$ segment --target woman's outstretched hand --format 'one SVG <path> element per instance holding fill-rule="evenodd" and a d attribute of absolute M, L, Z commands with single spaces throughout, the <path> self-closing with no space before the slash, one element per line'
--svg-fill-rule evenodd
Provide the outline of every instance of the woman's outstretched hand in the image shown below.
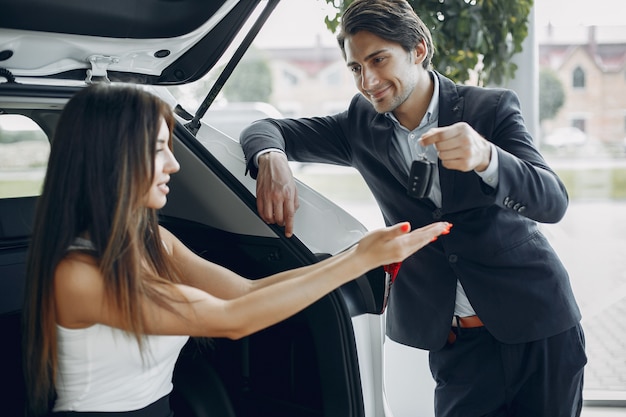
<path fill-rule="evenodd" d="M 395 225 L 370 232 L 359 241 L 356 249 L 357 253 L 365 256 L 370 261 L 374 263 L 373 267 L 399 262 L 401 262 L 408 257 L 431 242 L 437 239 L 440 235 L 449 233 L 453 224 L 446 222 L 438 222 L 410 231 L 410 225 L 407 221 Z"/>

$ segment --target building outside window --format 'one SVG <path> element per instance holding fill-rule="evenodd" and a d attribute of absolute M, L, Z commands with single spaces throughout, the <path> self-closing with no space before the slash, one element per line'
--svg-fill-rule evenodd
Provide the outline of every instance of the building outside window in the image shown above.
<path fill-rule="evenodd" d="M 575 88 L 583 89 L 585 86 L 585 74 L 584 70 L 580 67 L 576 67 L 574 70 L 572 77 L 572 87 Z"/>

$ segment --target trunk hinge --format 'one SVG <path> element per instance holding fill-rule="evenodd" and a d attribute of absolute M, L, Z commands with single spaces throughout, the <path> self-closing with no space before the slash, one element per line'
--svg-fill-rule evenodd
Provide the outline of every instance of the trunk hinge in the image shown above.
<path fill-rule="evenodd" d="M 86 74 L 87 76 L 85 80 L 86 83 L 91 83 L 99 81 L 110 82 L 110 79 L 108 78 L 107 71 L 110 65 L 115 64 L 119 62 L 119 58 L 117 57 L 98 55 L 93 55 L 88 58 L 88 60 L 91 65 L 91 69 L 87 69 Z"/>

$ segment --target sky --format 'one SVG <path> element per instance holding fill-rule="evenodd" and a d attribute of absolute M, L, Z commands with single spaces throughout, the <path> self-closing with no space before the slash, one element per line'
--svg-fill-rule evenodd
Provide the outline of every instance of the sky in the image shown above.
<path fill-rule="evenodd" d="M 555 25 L 582 25 L 589 26 L 594 25 L 598 26 L 603 25 L 626 25 L 626 19 L 624 11 L 624 0 L 535 0 L 535 16 L 538 23 L 547 24 L 549 20 Z"/>
<path fill-rule="evenodd" d="M 322 45 L 329 46 L 335 45 L 335 38 L 325 26 L 324 18 L 330 9 L 325 0 L 281 0 L 276 9 L 259 35 L 256 42 L 261 47 L 272 47 L 314 46 L 318 37 Z M 538 25 L 545 25 L 549 22 L 558 26 L 597 25 L 626 25 L 626 15 L 623 11 L 625 4 L 624 0 L 535 0 L 535 20 Z"/>
<path fill-rule="evenodd" d="M 314 46 L 318 38 L 323 46 L 336 46 L 334 35 L 325 27 L 324 18 L 330 9 L 325 0 L 281 0 L 254 42 L 261 47 Z"/>

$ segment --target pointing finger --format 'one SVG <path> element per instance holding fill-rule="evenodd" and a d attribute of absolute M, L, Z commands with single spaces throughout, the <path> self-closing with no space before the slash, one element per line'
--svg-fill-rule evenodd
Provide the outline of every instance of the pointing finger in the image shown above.
<path fill-rule="evenodd" d="M 441 133 L 443 132 L 443 128 L 432 128 L 425 132 L 419 140 L 420 144 L 425 147 L 436 143 L 442 139 Z"/>

